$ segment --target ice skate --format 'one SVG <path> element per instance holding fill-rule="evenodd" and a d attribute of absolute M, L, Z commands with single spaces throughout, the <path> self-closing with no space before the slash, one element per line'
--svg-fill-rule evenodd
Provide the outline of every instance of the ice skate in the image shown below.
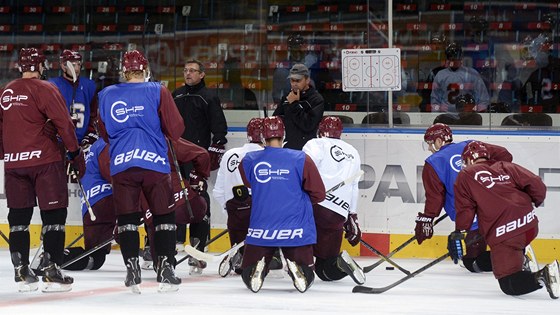
<path fill-rule="evenodd" d="M 540 284 L 545 286 L 549 294 L 552 299 L 558 299 L 560 296 L 560 278 L 559 265 L 558 261 L 555 261 L 549 264 L 539 271 L 536 274 L 537 279 Z"/>
<path fill-rule="evenodd" d="M 225 257 L 220 264 L 218 272 L 221 277 L 225 277 L 231 273 L 231 271 L 235 271 L 237 273 L 241 273 L 240 269 L 242 258 L 242 254 L 238 251 L 237 251 L 233 254 L 231 254 Z"/>
<path fill-rule="evenodd" d="M 528 271 L 535 272 L 539 271 L 539 266 L 535 255 L 530 245 L 528 245 L 525 249 L 524 259 L 523 268 L 524 271 Z"/>
<path fill-rule="evenodd" d="M 11 254 L 12 262 L 14 266 L 15 276 L 15 281 L 18 287 L 18 292 L 30 292 L 38 290 L 38 278 L 27 264 L 23 264 L 21 260 L 21 255 L 18 251 Z"/>
<path fill-rule="evenodd" d="M 353 279 L 356 284 L 360 285 L 364 284 L 366 279 L 365 274 L 360 266 L 352 259 L 348 253 L 344 249 L 337 259 L 337 267 L 346 273 Z"/>
<path fill-rule="evenodd" d="M 188 264 L 191 268 L 190 267 L 189 275 L 196 276 L 201 275 L 203 270 L 207 267 L 207 263 L 203 260 L 199 260 L 193 257 L 189 257 L 188 260 Z"/>
<path fill-rule="evenodd" d="M 154 268 L 154 264 L 152 256 L 150 250 L 150 246 L 145 246 L 144 251 L 143 249 L 142 256 L 143 262 L 141 268 L 145 270 L 149 270 Z"/>
<path fill-rule="evenodd" d="M 162 293 L 167 292 L 175 292 L 179 290 L 179 286 L 182 281 L 180 278 L 175 275 L 175 271 L 173 266 L 169 261 L 167 256 L 158 256 L 157 275 L 157 281 L 159 284 L 158 292 Z"/>
<path fill-rule="evenodd" d="M 65 275 L 60 267 L 54 262 L 50 261 L 50 254 L 45 252 L 41 260 L 40 267 L 42 274 L 42 280 L 44 284 L 42 291 L 46 293 L 55 292 L 66 292 L 72 289 L 73 278 Z"/>
<path fill-rule="evenodd" d="M 139 264 L 139 257 L 132 257 L 127 260 L 125 264 L 127 269 L 127 274 L 125 280 L 125 286 L 130 287 L 133 293 L 139 294 L 141 293 L 140 289 L 141 279 L 141 272 Z"/>
<path fill-rule="evenodd" d="M 313 272 L 309 267 L 310 272 L 305 272 L 303 267 L 288 259 L 286 259 L 287 269 L 288 267 L 288 273 L 292 279 L 294 287 L 300 292 L 302 293 L 306 292 L 308 288 L 312 285 L 314 277 Z"/>
<path fill-rule="evenodd" d="M 242 273 L 242 278 L 248 289 L 255 293 L 257 293 L 261 288 L 263 284 L 266 275 L 265 268 L 266 266 L 265 261 L 264 257 L 256 263 L 253 267 L 246 268 Z"/>

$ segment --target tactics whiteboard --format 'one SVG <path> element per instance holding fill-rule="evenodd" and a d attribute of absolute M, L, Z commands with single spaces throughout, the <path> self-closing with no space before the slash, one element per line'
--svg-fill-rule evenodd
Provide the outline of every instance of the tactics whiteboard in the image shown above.
<path fill-rule="evenodd" d="M 342 50 L 342 88 L 344 92 L 357 91 L 397 91 L 401 90 L 401 57 L 399 48 L 369 48 L 365 49 L 348 49 Z"/>

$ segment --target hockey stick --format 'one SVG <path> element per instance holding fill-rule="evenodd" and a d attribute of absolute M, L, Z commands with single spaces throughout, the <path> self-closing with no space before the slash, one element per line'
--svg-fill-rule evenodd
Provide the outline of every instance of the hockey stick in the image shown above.
<path fill-rule="evenodd" d="M 225 257 L 236 251 L 243 246 L 244 246 L 244 241 L 242 241 L 224 252 L 218 255 L 214 255 L 202 252 L 198 250 L 190 245 L 185 246 L 185 252 L 186 252 L 191 256 L 199 260 L 214 262 L 218 262 L 222 260 Z"/>
<path fill-rule="evenodd" d="M 187 191 L 185 183 L 181 173 L 176 155 L 173 145 L 171 141 L 172 140 L 167 139 L 168 141 L 169 148 L 171 153 L 174 165 L 175 166 L 177 175 L 178 175 L 179 181 L 185 197 L 185 201 L 188 213 L 189 216 L 191 220 L 194 218 L 193 212 L 189 201 L 188 198 L 188 191 Z"/>
<path fill-rule="evenodd" d="M 352 293 L 360 293 L 379 294 L 384 292 L 412 278 L 430 268 L 442 261 L 451 256 L 450 252 L 446 252 L 445 254 L 436 259 L 424 266 L 420 268 L 412 273 L 389 285 L 384 287 L 376 288 L 369 287 L 360 285 L 353 288 Z M 465 248 L 479 241 L 482 236 L 477 236 L 479 237 L 475 237 L 467 243 L 465 243 Z"/>
<path fill-rule="evenodd" d="M 328 190 L 327 190 L 325 194 L 327 195 L 327 194 L 331 193 L 336 190 L 343 186 L 350 184 L 356 179 L 361 177 L 364 173 L 364 171 L 363 170 L 359 170 L 346 179 L 340 182 L 332 187 Z"/>
<path fill-rule="evenodd" d="M 405 247 L 411 243 L 416 240 L 416 236 L 413 236 L 388 254 L 387 253 L 386 258 L 390 258 Z M 383 263 L 385 261 L 382 259 L 377 262 L 369 266 L 365 266 L 363 269 L 364 273 L 367 273 L 374 269 Z M 447 213 L 442 216 L 441 216 L 434 222 L 434 226 L 436 225 L 443 220 L 448 217 Z"/>
<path fill-rule="evenodd" d="M 8 245 L 10 244 L 9 239 L 0 229 L 0 236 L 5 240 Z"/>
<path fill-rule="evenodd" d="M 230 231 L 227 229 L 225 229 L 217 235 L 212 238 L 207 242 L 206 246 L 207 246 L 223 236 L 224 235 Z M 193 257 L 190 255 L 186 255 L 176 262 L 176 265 L 178 265 L 190 257 Z"/>
<path fill-rule="evenodd" d="M 95 252 L 111 243 L 114 239 L 115 241 L 115 236 L 112 236 L 111 238 L 96 246 L 68 261 L 64 263 L 60 266 L 62 269 L 89 255 L 94 252 Z"/>
<path fill-rule="evenodd" d="M 363 245 L 368 249 L 380 257 L 385 261 L 389 263 L 407 275 L 408 275 L 412 274 L 407 270 L 403 268 L 391 259 L 380 252 L 371 245 L 362 239 L 360 241 L 362 245 Z"/>
<path fill-rule="evenodd" d="M 66 248 L 69 248 L 75 244 L 84 237 L 84 234 L 83 233 L 81 234 L 74 240 L 68 245 L 67 244 Z"/>
<path fill-rule="evenodd" d="M 94 213 L 91 205 L 88 199 L 84 188 L 80 179 L 74 170 L 71 171 L 73 171 L 73 175 L 75 178 L 78 184 L 84 199 L 88 212 L 90 215 L 91 222 L 96 220 L 96 217 Z"/>

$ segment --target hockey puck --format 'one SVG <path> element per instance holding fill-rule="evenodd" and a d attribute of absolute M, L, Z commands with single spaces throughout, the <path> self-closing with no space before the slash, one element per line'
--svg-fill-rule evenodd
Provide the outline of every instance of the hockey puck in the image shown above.
<path fill-rule="evenodd" d="M 389 270 L 394 270 L 395 268 L 396 267 L 388 266 L 384 269 Z"/>

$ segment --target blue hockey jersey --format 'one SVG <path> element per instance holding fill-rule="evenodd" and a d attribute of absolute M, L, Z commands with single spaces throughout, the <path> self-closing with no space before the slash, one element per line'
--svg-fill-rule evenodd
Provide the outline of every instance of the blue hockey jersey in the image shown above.
<path fill-rule="evenodd" d="M 99 162 L 98 158 L 101 152 L 107 145 L 103 139 L 99 138 L 89 149 L 89 151 L 86 156 L 86 171 L 81 181 L 82 184 L 90 205 L 92 206 L 102 199 L 112 194 L 112 185 L 102 177 L 100 170 Z M 83 217 L 88 211 L 83 195 L 81 196 L 82 212 Z"/>

